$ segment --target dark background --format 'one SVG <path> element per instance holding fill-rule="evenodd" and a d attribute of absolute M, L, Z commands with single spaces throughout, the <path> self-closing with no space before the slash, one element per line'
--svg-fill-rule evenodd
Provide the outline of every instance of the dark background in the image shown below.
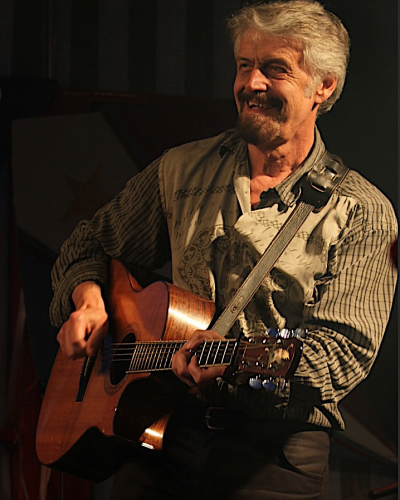
<path fill-rule="evenodd" d="M 0 40 L 0 84 L 3 96 L 0 102 L 2 209 L 12 211 L 12 175 L 11 124 L 16 119 L 63 113 L 73 113 L 130 109 L 134 118 L 131 130 L 143 141 L 142 156 L 134 159 L 142 167 L 169 146 L 216 133 L 235 123 L 235 113 L 232 101 L 232 85 L 234 77 L 234 63 L 224 26 L 226 17 L 244 3 L 238 0 L 120 0 L 8 0 L 0 6 L 3 30 Z M 347 80 L 342 97 L 330 113 L 320 119 L 318 123 L 329 152 L 340 155 L 348 166 L 357 170 L 379 187 L 390 199 L 398 212 L 397 103 L 397 32 L 398 8 L 396 0 L 333 0 L 324 4 L 342 19 L 349 31 L 352 41 L 351 56 Z M 48 273 L 56 255 L 44 248 L 25 231 L 18 231 L 19 251 L 32 349 L 39 383 L 44 388 L 55 350 L 55 332 L 48 323 L 47 308 L 51 296 Z M 397 395 L 398 321 L 397 301 L 378 359 L 369 378 L 357 390 L 377 417 L 379 429 L 391 442 L 397 444 Z M 3 239 L 0 247 L 3 263 L 9 262 L 11 247 Z M 3 294 L 0 312 L 3 324 L 7 315 L 7 300 Z M 6 283 L 8 271 L 3 269 L 0 278 Z M 2 230 L 8 229 L 9 223 L 2 220 Z"/>

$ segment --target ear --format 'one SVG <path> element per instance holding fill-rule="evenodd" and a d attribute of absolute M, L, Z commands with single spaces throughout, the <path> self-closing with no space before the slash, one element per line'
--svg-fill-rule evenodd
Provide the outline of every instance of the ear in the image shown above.
<path fill-rule="evenodd" d="M 328 75 L 324 80 L 317 88 L 315 94 L 315 104 L 321 104 L 327 100 L 332 94 L 336 88 L 337 84 L 337 78 L 332 76 L 333 75 Z"/>

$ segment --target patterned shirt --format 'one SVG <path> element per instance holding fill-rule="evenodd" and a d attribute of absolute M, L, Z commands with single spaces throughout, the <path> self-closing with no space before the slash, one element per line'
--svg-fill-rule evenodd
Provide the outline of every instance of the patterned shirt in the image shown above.
<path fill-rule="evenodd" d="M 377 355 L 388 320 L 393 299 L 397 273 L 390 260 L 389 246 L 397 237 L 397 221 L 391 204 L 378 189 L 352 169 L 324 208 L 311 214 L 261 285 L 255 296 L 238 318 L 228 335 L 237 337 L 241 330 L 246 335 L 263 336 L 268 328 L 304 328 L 308 331 L 294 376 L 288 383 L 282 378 L 278 379 L 275 391 L 254 390 L 245 385 L 231 385 L 221 379 L 199 391 L 199 396 L 210 404 L 239 409 L 259 418 L 284 418 L 342 429 L 345 425 L 338 409 L 339 401 L 367 376 Z M 263 193 L 257 209 L 252 210 L 250 203 L 250 173 L 246 143 L 232 130 L 218 136 L 173 148 L 128 182 L 124 190 L 89 221 L 82 221 L 62 247 L 61 254 L 52 271 L 54 297 L 51 307 L 51 320 L 60 327 L 73 309 L 71 294 L 76 285 L 85 280 L 94 280 L 107 288 L 109 258 L 120 259 L 128 269 L 134 264 L 155 270 L 171 259 L 173 284 L 214 301 L 217 313 L 222 311 L 294 208 L 300 195 L 299 182 L 324 154 L 325 147 L 316 128 L 314 147 L 303 165 L 276 187 Z"/>

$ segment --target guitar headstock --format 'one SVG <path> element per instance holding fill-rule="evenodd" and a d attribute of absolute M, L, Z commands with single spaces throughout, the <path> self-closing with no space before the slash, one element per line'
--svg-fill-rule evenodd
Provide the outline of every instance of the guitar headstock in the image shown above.
<path fill-rule="evenodd" d="M 242 341 L 237 358 L 237 364 L 236 368 L 238 372 L 243 372 L 260 375 L 285 377 L 294 359 L 298 340 L 294 338 L 288 339 L 284 339 L 278 338 L 274 339 L 258 338 L 257 337 L 250 340 Z"/>
<path fill-rule="evenodd" d="M 274 379 L 278 377 L 282 378 L 289 379 L 296 367 L 302 348 L 302 342 L 298 336 L 289 336 L 285 338 L 278 335 L 274 337 L 267 336 L 263 337 L 255 336 L 240 341 L 240 345 L 233 365 L 229 367 L 224 378 L 237 385 L 248 382 L 252 388 L 256 388 L 263 387 L 268 390 L 274 390 L 275 386 Z"/>

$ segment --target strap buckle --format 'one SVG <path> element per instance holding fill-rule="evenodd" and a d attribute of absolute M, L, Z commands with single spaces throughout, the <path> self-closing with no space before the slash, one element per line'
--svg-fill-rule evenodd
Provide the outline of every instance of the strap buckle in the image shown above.
<path fill-rule="evenodd" d="M 317 168 L 322 164 L 322 165 L 319 169 L 311 169 L 301 187 L 302 189 L 301 200 L 315 207 L 314 211 L 319 211 L 325 206 L 334 190 L 343 180 L 348 172 L 348 168 L 343 163 L 340 157 L 326 152 L 325 156 L 322 159 L 317 166 Z"/>

